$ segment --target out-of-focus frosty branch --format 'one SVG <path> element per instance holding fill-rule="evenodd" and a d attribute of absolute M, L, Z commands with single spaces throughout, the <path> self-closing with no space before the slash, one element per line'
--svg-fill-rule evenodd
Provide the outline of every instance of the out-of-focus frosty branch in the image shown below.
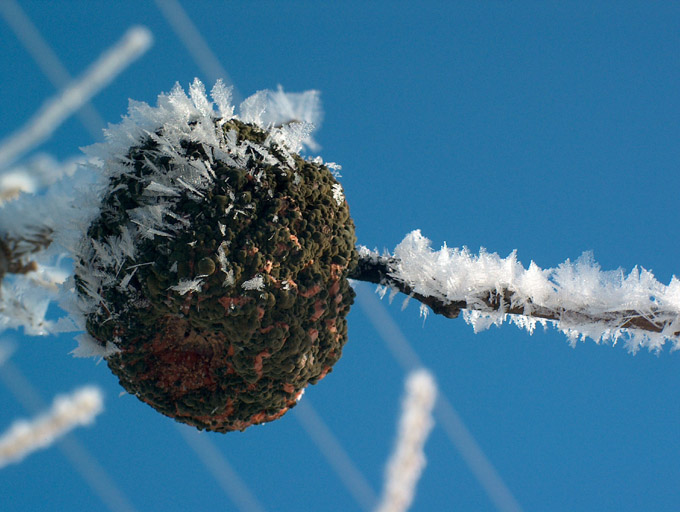
<path fill-rule="evenodd" d="M 437 423 L 460 455 L 470 471 L 495 507 L 498 512 L 522 512 L 522 508 L 491 461 L 480 446 L 451 401 L 443 391 L 439 389 L 434 411 Z M 384 306 L 368 290 L 369 286 L 355 286 L 358 303 L 395 359 L 405 371 L 410 372 L 423 366 L 422 361 L 405 335 Z"/>
<path fill-rule="evenodd" d="M 6 203 L 17 199 L 21 194 L 36 193 L 54 184 L 65 177 L 72 176 L 83 161 L 82 157 L 69 159 L 63 162 L 58 162 L 51 156 L 44 154 L 38 154 L 22 165 L 0 173 L 0 208 Z"/>
<path fill-rule="evenodd" d="M 211 474 L 218 484 L 240 512 L 264 512 L 265 509 L 239 474 L 223 454 L 218 446 L 211 441 L 205 433 L 197 431 L 184 425 L 175 424 L 178 431 L 189 446 Z"/>
<path fill-rule="evenodd" d="M 383 494 L 375 512 L 404 512 L 409 508 L 414 498 L 416 486 L 425 466 L 426 461 L 423 449 L 428 436 L 434 424 L 432 415 L 437 393 L 437 388 L 433 377 L 427 370 L 421 369 L 410 374 L 406 382 L 406 393 L 402 407 L 402 411 L 395 448 L 387 464 Z"/>
<path fill-rule="evenodd" d="M 177 36 L 183 43 L 202 72 L 210 83 L 215 82 L 220 79 L 227 85 L 232 85 L 233 83 L 224 67 L 206 42 L 204 37 L 192 21 L 180 3 L 176 0 L 155 0 L 156 5 Z M 233 90 L 234 99 L 237 104 L 241 100 L 237 91 Z"/>
<path fill-rule="evenodd" d="M 72 78 L 66 68 L 18 2 L 14 0 L 5 0 L 0 3 L 0 14 L 38 66 L 56 89 L 63 89 L 71 82 Z M 103 120 L 90 103 L 85 103 L 76 114 L 84 126 L 93 137 L 98 138 L 105 124 Z"/>
<path fill-rule="evenodd" d="M 100 90 L 107 85 L 123 70 L 150 47 L 152 40 L 151 32 L 144 27 L 134 27 L 127 31 L 120 41 L 101 55 L 85 72 L 81 77 L 73 82 L 55 97 L 47 101 L 43 106 L 24 127 L 0 143 L 0 168 L 8 166 L 24 153 L 43 141 L 66 119 Z"/>
<path fill-rule="evenodd" d="M 33 261 L 26 261 L 26 257 L 43 249 L 50 245 L 51 241 L 51 230 L 46 229 L 32 233 L 28 233 L 20 238 L 14 238 L 10 236 L 4 238 L 0 237 L 0 282 L 7 273 L 18 274 L 25 274 L 38 270 L 38 264 Z"/>
<path fill-rule="evenodd" d="M 73 436 L 63 435 L 56 447 L 64 456 L 92 491 L 102 502 L 107 509 L 112 512 L 136 512 L 136 508 L 131 503 L 96 457 Z M 4 340 L 0 344 L 0 381 L 24 408 L 35 413 L 48 408 L 39 393 L 18 367 L 8 360 L 14 348 L 12 344 Z"/>
<path fill-rule="evenodd" d="M 22 326 L 27 334 L 42 335 L 53 330 L 54 324 L 45 318 L 48 306 L 58 292 L 58 286 L 66 277 L 66 273 L 55 267 L 42 265 L 30 258 L 33 253 L 44 253 L 43 249 L 51 243 L 51 232 L 47 231 L 27 232 L 25 236 L 17 239 L 9 237 L 0 237 L 0 330 Z"/>
<path fill-rule="evenodd" d="M 545 325 L 552 323 L 565 332 L 572 342 L 589 337 L 597 341 L 625 339 L 628 349 L 635 353 L 640 347 L 658 350 L 670 339 L 676 349 L 680 344 L 680 281 L 674 277 L 668 286 L 659 283 L 648 270 L 635 268 L 626 276 L 622 270 L 603 272 L 588 252 L 573 263 L 568 260 L 554 269 L 542 269 L 532 262 L 527 270 L 517 260 L 515 251 L 505 259 L 482 250 L 479 255 L 472 255 L 467 248 L 432 250 L 430 241 L 421 235 L 420 231 L 413 231 L 397 247 L 393 256 L 381 256 L 364 248 L 360 250 L 360 261 L 350 278 L 380 284 L 414 298 L 422 303 L 421 312 L 427 315 L 427 305 L 436 313 L 453 319 L 464 309 L 464 319 L 478 331 L 502 323 L 506 319 L 533 332 L 537 323 Z"/>
<path fill-rule="evenodd" d="M 101 391 L 95 387 L 84 387 L 67 396 L 60 396 L 56 397 L 50 410 L 45 414 L 31 421 L 20 420 L 14 423 L 0 438 L 0 468 L 12 463 L 18 462 L 34 451 L 47 447 L 53 443 L 59 438 L 77 426 L 91 424 L 96 416 L 103 411 L 103 400 Z"/>
<path fill-rule="evenodd" d="M 342 444 L 310 402 L 309 398 L 305 397 L 300 400 L 294 410 L 294 415 L 315 445 L 326 459 L 348 491 L 362 510 L 369 511 L 373 509 L 377 499 L 376 493 L 364 476 L 360 468 L 354 463 L 349 454 Z"/>
<path fill-rule="evenodd" d="M 78 211 L 70 206 L 74 183 L 82 178 L 81 174 L 64 169 L 51 160 L 52 165 L 46 166 L 44 179 L 37 177 L 33 184 L 36 188 L 48 184 L 53 178 L 57 179 L 65 173 L 70 174 L 69 179 L 62 179 L 51 185 L 44 194 L 25 194 L 18 199 L 2 205 L 0 220 L 0 329 L 23 327 L 26 334 L 40 335 L 63 330 L 73 330 L 73 323 L 64 319 L 56 324 L 44 318 L 49 304 L 57 298 L 60 286 L 71 272 L 63 256 L 68 252 L 66 248 L 54 243 L 54 233 L 60 223 L 66 226 L 73 224 L 72 217 Z"/>

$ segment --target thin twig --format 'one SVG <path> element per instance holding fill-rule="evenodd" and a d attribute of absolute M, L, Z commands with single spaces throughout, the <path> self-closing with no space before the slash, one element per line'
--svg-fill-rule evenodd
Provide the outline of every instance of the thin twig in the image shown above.
<path fill-rule="evenodd" d="M 672 318 L 673 315 L 664 315 L 662 311 L 652 310 L 651 315 L 646 315 L 634 310 L 622 310 L 605 312 L 597 315 L 562 308 L 553 309 L 534 304 L 516 305 L 518 301 L 514 300 L 514 292 L 504 288 L 499 294 L 496 289 L 476 298 L 475 302 L 457 301 L 448 302 L 436 297 L 423 295 L 414 291 L 410 285 L 396 278 L 394 274 L 399 262 L 396 258 L 388 256 L 379 257 L 371 256 L 361 256 L 357 265 L 350 273 L 349 278 L 381 285 L 395 289 L 431 308 L 434 313 L 450 318 L 457 318 L 462 309 L 482 311 L 495 311 L 513 315 L 521 315 L 533 318 L 558 322 L 563 321 L 576 325 L 605 324 L 618 328 L 637 329 L 660 334 L 672 320 L 658 320 L 665 318 Z M 680 332 L 674 332 L 673 336 L 679 336 Z"/>

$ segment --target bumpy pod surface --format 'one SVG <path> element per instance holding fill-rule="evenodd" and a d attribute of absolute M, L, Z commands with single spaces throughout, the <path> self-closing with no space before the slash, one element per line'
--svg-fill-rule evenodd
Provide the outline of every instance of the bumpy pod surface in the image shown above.
<path fill-rule="evenodd" d="M 354 227 L 341 188 L 328 168 L 319 162 L 305 160 L 276 141 L 267 130 L 239 119 L 212 119 L 218 144 L 209 145 L 191 136 L 172 137 L 171 148 L 162 128 L 150 133 L 116 162 L 117 171 L 110 173 L 99 214 L 90 224 L 76 264 L 76 288 L 85 304 L 86 330 L 96 343 L 114 348 L 105 359 L 126 390 L 167 416 L 201 429 L 226 432 L 273 420 L 295 405 L 305 387 L 322 379 L 339 359 L 347 337 L 346 315 L 355 296 L 345 276 L 356 261 Z M 188 133 L 194 128 L 189 118 Z"/>

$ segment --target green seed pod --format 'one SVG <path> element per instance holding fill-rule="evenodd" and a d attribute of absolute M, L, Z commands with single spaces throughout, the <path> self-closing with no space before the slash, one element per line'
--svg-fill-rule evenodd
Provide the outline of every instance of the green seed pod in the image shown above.
<path fill-rule="evenodd" d="M 346 317 L 354 297 L 346 276 L 357 260 L 354 230 L 347 204 L 332 173 L 323 164 L 302 159 L 263 128 L 234 118 L 205 116 L 180 127 L 163 125 L 110 161 L 109 179 L 99 215 L 91 221 L 76 264 L 76 288 L 82 299 L 88 333 L 99 345 L 116 347 L 105 359 L 125 389 L 167 416 L 202 429 L 226 432 L 277 419 L 296 404 L 305 386 L 323 379 L 340 357 L 347 338 Z M 194 136 L 200 129 L 209 133 L 208 144 Z"/>

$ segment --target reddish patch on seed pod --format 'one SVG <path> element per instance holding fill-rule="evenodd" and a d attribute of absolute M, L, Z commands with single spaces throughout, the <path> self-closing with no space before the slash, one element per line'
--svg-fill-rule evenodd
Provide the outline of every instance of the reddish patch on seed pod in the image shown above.
<path fill-rule="evenodd" d="M 231 311 L 235 307 L 239 307 L 251 300 L 250 297 L 228 297 L 219 297 L 218 301 L 224 308 L 227 312 Z"/>
<path fill-rule="evenodd" d="M 334 296 L 338 294 L 340 287 L 340 281 L 336 280 L 331 286 L 328 291 L 330 296 Z"/>
<path fill-rule="evenodd" d="M 264 350 L 258 354 L 255 358 L 254 363 L 254 368 L 259 378 L 261 378 L 263 374 L 262 369 L 263 371 L 263 360 L 267 358 L 272 357 L 268 350 Z"/>
<path fill-rule="evenodd" d="M 317 321 L 323 314 L 325 312 L 324 303 L 322 300 L 317 300 L 314 305 L 314 312 L 310 318 L 310 320 L 315 321 Z"/>
<path fill-rule="evenodd" d="M 321 286 L 317 284 L 314 285 L 308 288 L 303 292 L 298 291 L 298 295 L 303 296 L 301 297 L 307 298 L 311 297 L 315 295 L 321 291 Z"/>
<path fill-rule="evenodd" d="M 320 380 L 324 378 L 330 371 L 331 370 L 331 366 L 326 366 L 323 370 L 321 374 L 319 375 L 318 380 Z"/>

